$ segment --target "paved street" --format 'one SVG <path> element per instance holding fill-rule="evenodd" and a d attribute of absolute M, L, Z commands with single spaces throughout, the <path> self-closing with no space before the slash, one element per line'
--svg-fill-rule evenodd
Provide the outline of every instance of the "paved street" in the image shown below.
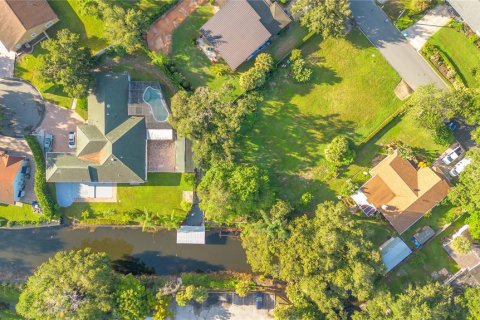
<path fill-rule="evenodd" d="M 415 89 L 419 86 L 431 83 L 433 83 L 440 88 L 445 88 L 447 87 L 440 77 L 434 72 L 428 64 L 393 25 L 384 12 L 375 4 L 373 0 L 351 0 L 351 10 L 358 25 L 365 34 L 403 79 L 408 83 L 411 88 Z"/>

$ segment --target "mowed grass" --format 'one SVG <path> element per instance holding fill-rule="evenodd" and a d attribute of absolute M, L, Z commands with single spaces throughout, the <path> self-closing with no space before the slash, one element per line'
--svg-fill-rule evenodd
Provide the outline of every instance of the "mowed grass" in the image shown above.
<path fill-rule="evenodd" d="M 185 218 L 186 212 L 181 209 L 180 204 L 182 200 L 183 191 L 190 191 L 194 189 L 188 177 L 191 174 L 163 173 L 148 173 L 148 183 L 134 186 L 126 185 L 118 185 L 117 194 L 117 203 L 75 203 L 71 206 L 67 208 L 62 208 L 61 212 L 70 218 L 81 218 L 81 213 L 86 210 L 90 213 L 92 219 L 108 219 L 111 224 L 132 221 L 129 214 L 134 213 L 142 214 L 145 209 L 161 220 L 181 221 Z"/>
<path fill-rule="evenodd" d="M 318 202 L 336 197 L 324 182 L 314 177 L 316 167 L 325 163 L 323 154 L 325 146 L 337 135 L 348 135 L 357 145 L 388 117 L 402 106 L 402 102 L 392 92 L 401 79 L 379 53 L 358 30 L 354 29 L 345 39 L 327 39 L 323 42 L 320 36 L 311 37 L 301 48 L 304 55 L 313 68 L 312 80 L 305 84 L 299 84 L 293 81 L 287 68 L 282 67 L 277 70 L 262 93 L 264 100 L 258 111 L 257 119 L 252 129 L 248 132 L 241 148 L 244 160 L 256 163 L 270 171 L 273 182 L 281 196 L 293 202 L 297 201 L 303 192 L 310 191 L 315 195 Z"/>
<path fill-rule="evenodd" d="M 238 93 L 241 91 L 238 88 L 238 76 L 234 73 L 220 76 L 214 73 L 214 66 L 206 56 L 195 44 L 195 39 L 198 38 L 200 29 L 213 15 L 213 8 L 211 4 L 201 6 L 188 17 L 173 33 L 172 40 L 171 56 L 179 72 L 183 74 L 194 88 L 201 86 L 207 86 L 213 89 L 217 89 L 227 82 L 232 83 L 237 89 Z"/>
<path fill-rule="evenodd" d="M 44 217 L 42 215 L 34 213 L 31 206 L 25 203 L 22 207 L 13 205 L 8 205 L 0 204 L 0 218 L 4 218 L 8 220 L 13 221 L 20 223 L 25 222 L 33 222 L 42 221 Z"/>
<path fill-rule="evenodd" d="M 465 36 L 463 32 L 460 32 L 454 28 L 450 27 L 443 27 L 428 40 L 428 42 L 436 46 L 449 57 L 460 76 L 468 87 L 480 87 L 480 49 Z"/>

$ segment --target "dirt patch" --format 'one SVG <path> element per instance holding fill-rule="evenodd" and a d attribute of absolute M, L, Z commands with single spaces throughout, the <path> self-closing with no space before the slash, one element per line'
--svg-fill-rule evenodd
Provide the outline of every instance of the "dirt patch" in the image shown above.
<path fill-rule="evenodd" d="M 394 90 L 395 95 L 402 101 L 408 98 L 413 92 L 413 91 L 404 80 L 401 80 L 400 82 Z"/>
<path fill-rule="evenodd" d="M 156 52 L 161 50 L 164 54 L 168 54 L 170 51 L 173 31 L 200 5 L 206 2 L 206 0 L 181 0 L 177 5 L 154 22 L 147 33 L 147 41 L 149 49 Z"/>

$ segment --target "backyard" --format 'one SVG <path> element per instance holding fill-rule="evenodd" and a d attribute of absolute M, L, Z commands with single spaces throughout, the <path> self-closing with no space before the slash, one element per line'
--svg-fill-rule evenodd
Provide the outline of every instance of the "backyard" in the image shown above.
<path fill-rule="evenodd" d="M 145 184 L 132 186 L 130 185 L 118 185 L 117 192 L 117 203 L 75 203 L 69 207 L 61 209 L 61 213 L 65 214 L 69 218 L 76 218 L 87 224 L 120 224 L 139 223 L 145 221 L 145 210 L 151 214 L 152 221 L 156 224 L 168 227 L 176 226 L 180 224 L 186 216 L 186 212 L 180 207 L 183 191 L 193 191 L 193 174 L 155 173 L 148 173 L 148 180 Z M 84 212 L 88 212 L 87 216 Z"/>
<path fill-rule="evenodd" d="M 455 70 L 460 76 L 463 82 L 469 87 L 480 87 L 480 49 L 460 30 L 451 26 L 447 26 L 442 28 L 429 39 L 428 42 L 436 47 L 448 57 L 455 68 Z"/>
<path fill-rule="evenodd" d="M 273 182 L 280 196 L 296 204 L 303 193 L 310 192 L 314 195 L 315 203 L 335 198 L 335 194 L 347 178 L 356 175 L 363 179 L 368 178 L 361 174 L 371 166 L 371 161 L 380 149 L 379 145 L 400 139 L 405 143 L 437 153 L 443 151 L 442 147 L 433 143 L 430 134 L 417 126 L 409 116 L 398 116 L 388 123 L 389 117 L 401 110 L 403 103 L 392 92 L 401 79 L 378 52 L 358 30 L 354 29 L 346 39 L 328 39 L 324 41 L 318 36 L 311 37 L 301 48 L 306 58 L 313 68 L 313 78 L 306 84 L 297 84 L 290 77 L 288 68 L 279 68 L 262 92 L 263 98 L 253 129 L 247 132 L 242 147 L 244 160 L 256 163 L 270 171 Z M 357 156 L 355 164 L 336 175 L 323 156 L 325 145 L 336 136 L 342 134 L 351 138 L 357 146 Z M 362 142 L 386 124 L 385 128 L 367 142 Z"/>

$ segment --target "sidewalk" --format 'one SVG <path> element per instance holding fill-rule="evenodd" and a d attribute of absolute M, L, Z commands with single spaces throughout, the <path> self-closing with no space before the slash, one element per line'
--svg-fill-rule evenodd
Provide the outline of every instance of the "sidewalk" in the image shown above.
<path fill-rule="evenodd" d="M 447 5 L 437 5 L 436 7 L 428 11 L 425 16 L 413 25 L 402 32 L 411 45 L 418 51 L 419 51 L 433 34 L 437 32 L 439 29 L 448 24 L 451 19 L 451 14 Z"/>

